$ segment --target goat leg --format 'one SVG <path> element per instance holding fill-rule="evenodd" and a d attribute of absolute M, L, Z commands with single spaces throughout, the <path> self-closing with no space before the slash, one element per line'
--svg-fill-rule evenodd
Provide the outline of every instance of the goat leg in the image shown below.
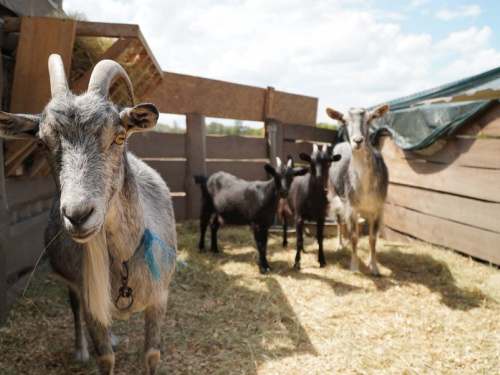
<path fill-rule="evenodd" d="M 108 328 L 103 325 L 92 317 L 91 318 L 87 312 L 86 315 L 86 320 L 88 331 L 98 356 L 98 364 L 99 370 L 102 375 L 112 375 L 115 361 L 115 357 Z"/>
<path fill-rule="evenodd" d="M 295 269 L 298 270 L 300 269 L 301 251 L 303 251 L 303 230 L 304 222 L 302 218 L 298 217 L 296 217 L 296 229 L 297 245 L 297 249 L 294 266 Z"/>
<path fill-rule="evenodd" d="M 326 262 L 323 247 L 324 227 L 324 220 L 319 219 L 316 224 L 317 228 L 317 240 L 319 248 L 318 253 L 318 261 L 320 265 L 321 268 L 326 266 Z"/>
<path fill-rule="evenodd" d="M 267 261 L 266 255 L 266 251 L 268 236 L 268 228 L 255 225 L 254 224 L 253 229 L 254 237 L 259 255 L 259 269 L 261 274 L 268 274 L 271 269 Z"/>
<path fill-rule="evenodd" d="M 86 339 L 83 330 L 82 305 L 79 297 L 77 293 L 71 289 L 69 289 L 69 296 L 71 308 L 74 316 L 75 340 L 75 360 L 78 362 L 89 362 L 89 356 Z"/>
<path fill-rule="evenodd" d="M 380 222 L 378 218 L 374 220 L 370 220 L 369 227 L 369 233 L 370 255 L 370 261 L 369 263 L 370 273 L 372 276 L 379 277 L 381 276 L 377 265 L 376 254 L 376 247 L 377 235 L 379 227 Z"/>
<path fill-rule="evenodd" d="M 211 251 L 215 253 L 219 252 L 218 248 L 217 239 L 217 232 L 220 224 L 219 221 L 218 215 L 215 215 L 212 221 L 211 228 Z"/>
<path fill-rule="evenodd" d="M 145 375 L 156 375 L 160 357 L 161 331 L 162 323 L 166 310 L 167 295 L 160 302 L 154 305 L 147 307 L 145 311 L 145 334 L 144 360 L 145 368 Z"/>

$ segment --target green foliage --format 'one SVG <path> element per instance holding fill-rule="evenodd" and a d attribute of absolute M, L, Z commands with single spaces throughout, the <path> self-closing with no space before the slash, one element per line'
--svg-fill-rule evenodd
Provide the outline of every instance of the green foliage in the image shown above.
<path fill-rule="evenodd" d="M 263 128 L 259 128 L 257 129 L 246 126 L 244 126 L 242 120 L 236 120 L 234 126 L 227 126 L 223 124 L 212 121 L 211 123 L 206 126 L 206 130 L 207 134 L 233 135 L 238 135 L 263 136 Z"/>
<path fill-rule="evenodd" d="M 184 127 L 180 127 L 176 121 L 175 122 L 174 120 L 173 125 L 165 124 L 158 123 L 153 129 L 153 131 L 169 133 L 174 133 L 181 134 L 186 132 L 186 130 Z"/>
<path fill-rule="evenodd" d="M 325 123 L 320 123 L 316 124 L 316 127 L 321 128 L 323 128 L 333 130 L 338 130 L 338 125 L 336 125 Z"/>

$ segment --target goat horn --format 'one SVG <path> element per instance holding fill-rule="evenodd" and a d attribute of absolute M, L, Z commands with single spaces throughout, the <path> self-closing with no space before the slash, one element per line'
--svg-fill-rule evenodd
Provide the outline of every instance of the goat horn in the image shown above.
<path fill-rule="evenodd" d="M 282 162 L 280 158 L 278 157 L 276 157 L 276 166 L 278 167 L 282 165 Z"/>
<path fill-rule="evenodd" d="M 110 60 L 101 60 L 95 67 L 93 71 L 89 82 L 88 91 L 97 91 L 102 96 L 107 98 L 109 89 L 114 80 L 120 78 L 123 80 L 126 86 L 126 87 L 133 106 L 135 101 L 131 80 L 125 71 L 117 62 Z"/>
<path fill-rule="evenodd" d="M 66 74 L 62 60 L 59 54 L 51 54 L 48 61 L 49 75 L 50 78 L 51 92 L 52 97 L 59 93 L 68 91 L 69 89 L 68 83 L 66 78 Z"/>

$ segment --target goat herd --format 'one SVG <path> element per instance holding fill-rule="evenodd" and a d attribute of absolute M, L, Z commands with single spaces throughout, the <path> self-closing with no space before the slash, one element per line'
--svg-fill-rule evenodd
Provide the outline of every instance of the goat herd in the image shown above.
<path fill-rule="evenodd" d="M 52 98 L 40 115 L 0 113 L 0 137 L 12 139 L 33 139 L 48 161 L 55 181 L 57 193 L 45 234 L 46 249 L 53 269 L 58 278 L 67 284 L 75 323 L 75 358 L 79 361 L 89 361 L 89 354 L 83 328 L 84 321 L 98 356 L 97 363 L 101 374 L 112 374 L 114 370 L 116 338 L 110 330 L 113 319 L 125 318 L 132 313 L 145 310 L 145 342 L 143 360 L 146 374 L 156 374 L 160 356 L 161 327 L 166 309 L 169 283 L 175 267 L 177 243 L 172 201 L 166 184 L 154 170 L 127 151 L 126 140 L 132 133 L 149 130 L 156 125 L 159 113 L 154 104 L 138 104 L 131 108 L 119 107 L 108 100 L 109 86 L 117 77 L 123 80 L 134 104 L 132 84 L 124 69 L 115 61 L 103 60 L 97 64 L 91 76 L 87 92 L 77 96 L 70 91 L 60 55 L 50 55 L 49 72 Z M 305 219 L 317 221 L 318 259 L 321 268 L 326 264 L 323 249 L 323 230 L 329 201 L 327 191 L 331 193 L 331 205 L 340 223 L 346 221 L 352 247 L 351 271 L 357 271 L 360 263 L 356 254 L 358 214 L 369 220 L 371 257 L 369 266 L 372 275 L 379 276 L 376 258 L 376 238 L 388 185 L 387 169 L 380 154 L 371 147 L 368 136 L 368 128 L 371 121 L 385 115 L 389 109 L 387 104 L 372 110 L 351 109 L 346 115 L 327 108 L 327 114 L 345 127 L 348 141 L 335 146 L 331 155 L 325 147 L 314 146 L 312 155 L 301 153 L 300 158 L 309 164 L 309 169 L 295 167 L 291 156 L 284 164 L 278 157 L 276 168 L 266 164 L 265 169 L 272 176 L 272 180 L 247 182 L 221 171 L 209 177 L 195 176 L 195 181 L 201 185 L 202 201 L 200 251 L 205 250 L 204 235 L 211 216 L 211 250 L 217 253 L 217 231 L 221 223 L 251 226 L 259 254 L 259 270 L 264 274 L 271 270 L 266 258 L 268 232 L 277 211 L 284 222 L 283 245 L 287 244 L 287 219 L 293 216 L 297 235 L 297 250 L 294 267 L 300 270 L 300 254 L 303 249 L 303 228 Z"/>

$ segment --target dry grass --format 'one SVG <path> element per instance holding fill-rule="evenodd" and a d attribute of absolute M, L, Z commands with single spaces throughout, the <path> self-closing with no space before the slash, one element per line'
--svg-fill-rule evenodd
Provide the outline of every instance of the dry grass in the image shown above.
<path fill-rule="evenodd" d="M 269 259 L 273 272 L 268 276 L 259 276 L 252 236 L 246 228 L 225 228 L 220 231 L 221 254 L 199 254 L 197 248 L 197 223 L 179 224 L 179 250 L 189 265 L 178 272 L 173 282 L 163 337 L 165 349 L 159 374 L 496 374 L 500 374 L 500 271 L 494 267 L 478 263 L 455 253 L 424 244 L 402 245 L 380 242 L 379 250 L 382 278 L 369 277 L 365 268 L 360 275 L 348 272 L 350 254 L 348 250 L 326 252 L 328 267 L 318 268 L 316 246 L 312 238 L 308 238 L 300 272 L 292 270 L 294 251 L 281 249 L 279 237 L 270 237 Z M 10 313 L 6 326 L 0 329 L 0 374 L 96 374 L 95 364 L 75 364 L 72 359 L 73 345 L 72 320 L 64 286 L 39 273 L 27 292 L 41 311 L 22 299 Z M 141 373 L 140 357 L 143 337 L 142 313 L 127 321 L 117 322 L 113 328 L 120 339 L 116 370 L 117 374 Z M 366 261 L 368 255 L 366 238 L 361 243 L 360 256 Z M 326 249 L 332 249 L 334 240 L 326 241 Z"/>

